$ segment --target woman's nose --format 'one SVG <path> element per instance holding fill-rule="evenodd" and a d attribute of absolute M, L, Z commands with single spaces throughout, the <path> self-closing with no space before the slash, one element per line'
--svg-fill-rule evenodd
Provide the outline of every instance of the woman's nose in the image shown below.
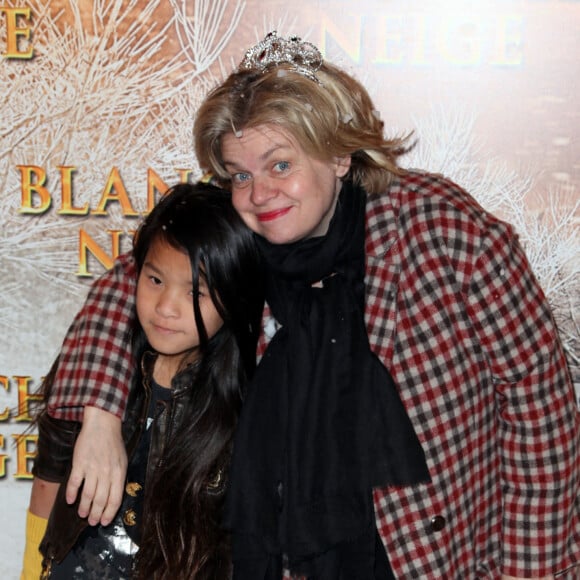
<path fill-rule="evenodd" d="M 252 184 L 251 199 L 252 203 L 256 205 L 263 205 L 269 201 L 277 195 L 277 189 L 274 184 L 267 178 L 258 178 L 254 177 Z"/>

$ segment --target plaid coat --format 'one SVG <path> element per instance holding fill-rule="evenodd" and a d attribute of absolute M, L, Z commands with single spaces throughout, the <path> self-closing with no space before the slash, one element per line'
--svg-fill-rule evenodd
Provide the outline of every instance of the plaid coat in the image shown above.
<path fill-rule="evenodd" d="M 367 204 L 366 322 L 371 347 L 391 373 L 424 448 L 433 482 L 412 487 L 375 489 L 374 494 L 377 525 L 396 577 L 424 579 L 499 579 L 502 573 L 522 577 L 538 577 L 562 571 L 562 578 L 580 578 L 580 418 L 560 342 L 549 308 L 510 226 L 485 212 L 464 190 L 440 176 L 414 173 L 394 180 L 385 195 L 369 196 Z M 76 417 L 84 404 L 92 404 L 122 415 L 128 372 L 126 323 L 132 315 L 133 264 L 125 258 L 92 291 L 65 339 L 51 412 L 64 418 Z M 261 347 L 262 351 L 275 327 L 266 309 Z"/>

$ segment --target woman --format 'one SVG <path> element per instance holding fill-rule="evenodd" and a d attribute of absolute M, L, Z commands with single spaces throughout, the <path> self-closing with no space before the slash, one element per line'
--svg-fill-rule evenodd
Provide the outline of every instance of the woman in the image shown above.
<path fill-rule="evenodd" d="M 239 68 L 207 97 L 198 113 L 195 130 L 198 161 L 232 191 L 232 203 L 257 238 L 269 275 L 260 364 L 246 401 L 236 439 L 226 521 L 234 533 L 235 572 L 242 578 L 276 577 L 281 555 L 290 556 L 290 567 L 313 578 L 388 577 L 411 578 L 527 578 L 576 577 L 580 566 L 579 467 L 579 417 L 565 360 L 549 308 L 510 226 L 487 213 L 461 188 L 442 177 L 400 169 L 396 160 L 407 149 L 406 140 L 385 140 L 382 122 L 364 88 L 349 75 L 323 61 L 315 47 L 296 38 L 282 39 L 274 33 L 248 51 Z M 92 403 L 119 416 L 124 406 L 98 403 L 103 391 L 76 384 L 73 396 L 55 399 L 54 408 Z M 421 458 L 389 386 L 396 387 L 424 451 L 428 474 L 422 470 Z M 339 518 L 319 519 L 315 494 L 320 493 L 323 516 L 345 513 L 346 522 L 357 530 L 349 547 Z M 371 487 L 378 542 L 371 546 L 365 490 Z M 388 428 L 394 422 L 406 430 L 404 439 L 396 442 Z M 344 489 L 357 501 L 344 508 Z M 240 500 L 247 491 L 251 502 L 248 512 Z M 360 400 L 352 382 L 365 385 Z M 90 470 L 80 461 L 78 479 Z M 312 454 L 307 443 L 321 439 Z M 381 363 L 379 368 L 369 362 L 369 354 Z M 356 465 L 340 463 L 345 456 Z M 73 332 L 82 327 L 82 315 Z"/>

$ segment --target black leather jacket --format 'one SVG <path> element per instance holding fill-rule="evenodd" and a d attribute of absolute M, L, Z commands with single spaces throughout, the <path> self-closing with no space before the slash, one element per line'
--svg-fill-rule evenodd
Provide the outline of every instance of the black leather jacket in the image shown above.
<path fill-rule="evenodd" d="M 81 423 L 55 419 L 49 416 L 45 409 L 38 419 L 38 451 L 33 470 L 34 475 L 45 480 L 65 484 L 71 471 L 74 445 L 81 428 Z M 65 498 L 66 486 L 61 484 L 48 523 L 45 535 L 40 545 L 40 550 L 44 557 L 43 568 L 47 578 L 53 561 L 60 562 L 72 548 L 88 524 L 87 518 L 79 518 L 77 511 L 81 493 L 79 492 L 76 503 L 68 505 Z M 180 423 L 184 411 L 183 396 L 192 385 L 195 365 L 191 365 L 175 376 L 172 382 L 172 392 L 171 399 L 165 403 L 169 406 L 153 424 L 151 436 L 151 444 L 148 458 L 146 480 L 157 465 L 174 426 Z M 123 436 L 129 457 L 131 457 L 144 430 L 151 394 L 151 376 L 156 355 L 146 352 L 142 362 L 144 389 L 135 389 L 130 398 L 123 424 Z"/>

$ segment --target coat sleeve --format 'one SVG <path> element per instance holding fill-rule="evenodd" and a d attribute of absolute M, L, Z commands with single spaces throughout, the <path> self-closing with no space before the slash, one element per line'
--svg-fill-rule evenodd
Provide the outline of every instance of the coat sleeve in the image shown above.
<path fill-rule="evenodd" d="M 52 418 L 45 409 L 37 418 L 38 434 L 37 453 L 32 471 L 34 476 L 49 482 L 62 483 L 66 480 L 72 460 L 75 442 L 80 430 L 81 424 L 75 421 L 68 421 Z"/>
<path fill-rule="evenodd" d="M 494 226 L 486 238 L 471 279 L 468 307 L 495 380 L 499 439 L 498 445 L 502 464 L 503 505 L 503 573 L 519 577 L 540 577 L 564 570 L 580 562 L 580 533 L 578 500 L 580 489 L 580 426 L 574 391 L 555 324 L 545 297 L 533 275 L 524 253 L 510 227 L 500 222 Z"/>
<path fill-rule="evenodd" d="M 127 254 L 118 258 L 113 267 L 94 283 L 82 308 L 67 331 L 60 353 L 54 381 L 48 400 L 48 412 L 52 417 L 73 421 L 82 420 L 84 406 L 94 406 L 112 413 L 122 418 L 125 408 L 134 365 L 131 350 L 131 335 L 135 311 L 136 269 L 132 258 Z"/>

